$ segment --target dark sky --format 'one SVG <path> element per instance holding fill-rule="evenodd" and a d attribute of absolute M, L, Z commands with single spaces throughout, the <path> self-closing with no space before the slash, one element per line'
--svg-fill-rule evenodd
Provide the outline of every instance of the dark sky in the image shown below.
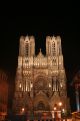
<path fill-rule="evenodd" d="M 52 15 L 50 16 L 17 16 L 13 17 L 7 16 L 1 16 L 0 19 L 0 68 L 5 70 L 11 74 L 14 78 L 15 74 L 17 65 L 18 52 L 19 48 L 19 39 L 21 35 L 31 35 L 35 36 L 36 46 L 36 55 L 39 51 L 39 48 L 43 48 L 42 49 L 43 54 L 45 54 L 45 44 L 46 36 L 48 35 L 55 36 L 59 35 L 61 36 L 62 44 L 62 48 L 64 59 L 64 64 L 66 72 L 67 79 L 68 85 L 69 90 L 68 91 L 74 91 L 72 90 L 71 90 L 70 85 L 71 81 L 72 81 L 75 74 L 80 68 L 80 45 L 79 43 L 80 39 L 79 35 L 80 37 L 79 22 L 77 17 L 75 20 L 75 17 L 70 15 L 58 16 L 57 14 L 56 16 Z M 73 100 L 74 95 L 74 94 L 71 93 L 71 95 L 67 92 L 70 97 L 72 95 L 71 99 Z"/>

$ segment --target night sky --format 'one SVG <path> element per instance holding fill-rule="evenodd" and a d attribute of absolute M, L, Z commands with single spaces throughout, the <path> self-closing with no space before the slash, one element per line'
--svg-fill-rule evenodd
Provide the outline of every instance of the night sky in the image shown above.
<path fill-rule="evenodd" d="M 75 94 L 70 84 L 71 83 L 76 72 L 80 70 L 80 43 L 79 45 L 80 37 L 79 22 L 76 20 L 79 18 L 74 19 L 74 16 L 68 15 L 60 16 L 56 16 L 53 15 L 49 16 L 17 16 L 13 17 L 7 16 L 1 16 L 0 19 L 0 68 L 4 70 L 9 73 L 12 76 L 10 81 L 14 81 L 17 64 L 18 55 L 19 49 L 19 39 L 21 35 L 27 36 L 25 35 L 31 35 L 35 36 L 36 51 L 36 55 L 39 51 L 39 48 L 43 48 L 42 49 L 43 54 L 45 54 L 45 49 L 46 36 L 50 35 L 53 36 L 53 35 L 55 36 L 60 35 L 61 37 L 63 57 L 64 57 L 64 64 L 66 72 L 67 80 L 68 95 L 70 98 L 71 105 L 73 111 L 75 108 L 75 104 L 73 107 L 73 99 L 75 103 Z"/>

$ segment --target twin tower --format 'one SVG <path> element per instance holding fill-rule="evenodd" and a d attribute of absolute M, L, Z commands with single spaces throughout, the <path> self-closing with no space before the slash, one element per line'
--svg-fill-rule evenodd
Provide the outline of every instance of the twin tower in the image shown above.
<path fill-rule="evenodd" d="M 15 91 L 13 105 L 13 109 L 15 114 L 26 114 L 30 115 L 33 111 L 34 113 L 34 115 L 38 115 L 40 113 L 42 116 L 45 111 L 49 116 L 50 112 L 53 116 L 54 118 L 54 114 L 55 110 L 60 111 L 67 112 L 69 109 L 69 101 L 67 97 L 66 82 L 66 78 L 63 60 L 63 57 L 61 44 L 61 40 L 60 36 L 54 37 L 56 36 L 47 36 L 46 39 L 46 56 L 43 55 L 41 51 L 41 48 L 40 50 L 38 54 L 39 55 L 35 55 L 35 40 L 33 36 L 25 36 L 27 37 L 21 36 L 20 39 L 19 53 L 18 60 L 18 64 L 16 72 L 15 87 Z"/>

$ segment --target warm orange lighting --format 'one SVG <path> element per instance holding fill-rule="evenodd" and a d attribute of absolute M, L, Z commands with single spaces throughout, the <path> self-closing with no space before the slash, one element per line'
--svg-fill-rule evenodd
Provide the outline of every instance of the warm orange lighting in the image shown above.
<path fill-rule="evenodd" d="M 62 106 L 62 102 L 59 102 L 59 106 Z"/>
<path fill-rule="evenodd" d="M 24 112 L 24 108 L 22 108 L 22 112 Z"/>
<path fill-rule="evenodd" d="M 19 86 L 21 89 L 21 82 Z"/>
<path fill-rule="evenodd" d="M 54 111 L 55 110 L 58 108 L 54 107 Z"/>
<path fill-rule="evenodd" d="M 66 81 L 66 75 L 63 60 L 64 62 L 63 58 L 61 42 L 61 38 L 58 36 L 50 36 L 46 37 L 45 44 L 46 49 L 45 50 L 45 55 L 41 52 L 41 48 L 40 51 L 40 52 L 36 54 L 35 51 L 36 50 L 35 39 L 30 36 L 26 35 L 28 36 L 20 37 L 19 49 L 18 62 L 16 71 L 15 84 L 14 100 L 13 107 L 15 113 L 19 113 L 24 114 L 29 112 L 29 114 L 30 114 L 34 113 L 34 109 L 36 108 L 36 111 L 35 111 L 37 114 L 37 111 L 41 112 L 39 108 L 42 108 L 43 112 L 47 107 L 47 111 L 45 111 L 44 115 L 48 115 L 48 112 L 56 113 L 51 115 L 57 115 L 57 112 L 62 112 L 62 108 L 65 108 L 65 111 L 66 109 L 66 107 L 71 107 L 67 103 L 66 86 L 65 79 Z M 37 106 L 41 102 L 40 106 L 42 106 L 43 107 L 39 107 Z M 26 109 L 26 105 L 28 105 L 28 110 Z M 31 100 L 31 103 L 28 101 L 25 100 Z M 61 94 L 59 95 L 58 96 L 58 91 Z M 46 96 L 46 98 L 44 101 L 44 96 Z M 19 93 L 19 96 L 17 96 L 17 93 Z M 39 82 L 40 79 L 40 84 Z M 28 92 L 28 97 L 27 95 Z M 34 97 L 33 99 L 31 98 Z M 60 69 L 59 67 L 60 65 Z M 65 97 L 65 101 L 64 99 Z M 32 110 L 33 112 L 31 112 Z M 37 115 L 36 113 L 35 115 Z M 18 104 L 20 105 L 17 105 Z M 65 104 L 65 107 L 64 106 Z"/>
<path fill-rule="evenodd" d="M 62 110 L 63 114 L 65 111 L 63 108 Z"/>

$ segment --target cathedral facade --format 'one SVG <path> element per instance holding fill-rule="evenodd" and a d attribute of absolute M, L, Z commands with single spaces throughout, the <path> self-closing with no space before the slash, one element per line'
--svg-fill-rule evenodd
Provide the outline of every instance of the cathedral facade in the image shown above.
<path fill-rule="evenodd" d="M 16 115 L 17 114 L 26 114 L 32 112 L 36 113 L 34 114 L 41 112 L 41 113 L 46 112 L 54 112 L 55 110 L 60 111 L 62 110 L 63 112 L 68 110 L 69 104 L 68 106 L 69 102 L 67 96 L 66 81 L 66 77 L 63 59 L 62 49 L 61 44 L 61 40 L 60 36 L 47 36 L 46 39 L 46 55 L 43 55 L 40 48 L 40 53 L 39 51 L 38 55 L 35 55 L 35 40 L 33 36 L 25 36 L 27 37 L 21 36 L 20 38 L 19 53 L 18 60 L 18 64 L 16 72 L 15 87 L 15 92 L 14 96 L 13 109 Z"/>

